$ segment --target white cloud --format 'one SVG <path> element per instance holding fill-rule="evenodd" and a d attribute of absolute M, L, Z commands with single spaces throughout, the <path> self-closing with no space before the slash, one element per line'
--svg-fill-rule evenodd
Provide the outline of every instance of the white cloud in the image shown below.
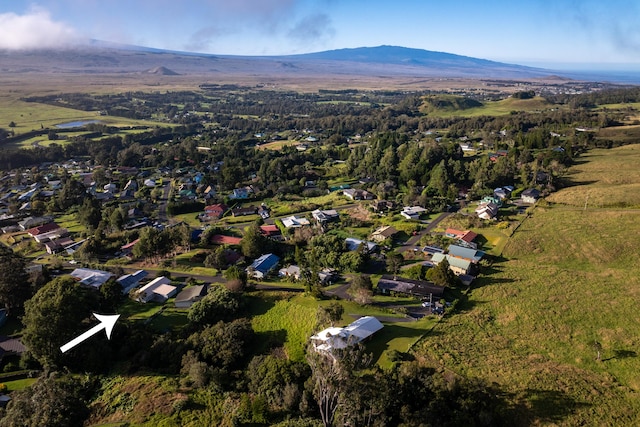
<path fill-rule="evenodd" d="M 50 15 L 46 10 L 39 8 L 35 8 L 23 15 L 18 15 L 14 13 L 8 13 L 0 14 L 0 49 L 8 49 L 12 50 L 21 49 L 54 48 L 67 46 L 80 43 L 83 39 L 73 28 L 63 23 L 53 21 Z"/>

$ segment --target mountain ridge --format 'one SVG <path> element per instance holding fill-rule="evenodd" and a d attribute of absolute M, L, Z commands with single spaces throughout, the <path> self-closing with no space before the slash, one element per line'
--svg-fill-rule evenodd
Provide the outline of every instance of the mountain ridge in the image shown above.
<path fill-rule="evenodd" d="M 438 77 L 526 79 L 546 77 L 558 73 L 548 70 L 435 51 L 386 45 L 371 47 L 347 48 L 300 54 L 263 56 L 224 55 L 174 51 L 146 47 L 95 41 L 89 45 L 58 50 L 0 51 L 0 72 L 10 73 L 28 70 L 32 73 L 141 73 L 156 69 L 172 71 L 154 74 L 166 77 L 191 75 L 232 74 L 240 76 L 291 77 L 302 76 L 337 75 L 391 77 Z"/>

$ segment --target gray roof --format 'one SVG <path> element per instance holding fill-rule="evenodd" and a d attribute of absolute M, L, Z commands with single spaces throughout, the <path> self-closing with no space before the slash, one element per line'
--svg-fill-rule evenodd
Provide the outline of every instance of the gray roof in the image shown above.
<path fill-rule="evenodd" d="M 175 303 L 190 301 L 198 297 L 203 297 L 207 292 L 207 285 L 198 285 L 194 286 L 188 287 L 183 290 L 177 295 L 175 299 Z"/>

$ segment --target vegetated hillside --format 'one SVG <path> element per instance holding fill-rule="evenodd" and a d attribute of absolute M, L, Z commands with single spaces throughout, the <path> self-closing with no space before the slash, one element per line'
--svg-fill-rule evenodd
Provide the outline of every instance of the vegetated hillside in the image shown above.
<path fill-rule="evenodd" d="M 637 397 L 640 385 L 637 374 L 640 364 L 637 352 L 640 336 L 637 307 L 640 290 L 640 277 L 633 271 L 640 253 L 638 248 L 640 212 L 636 210 L 613 208 L 606 204 L 590 203 L 584 211 L 585 196 L 593 201 L 608 192 L 614 201 L 623 198 L 629 188 L 620 186 L 620 178 L 632 162 L 637 162 L 640 153 L 638 145 L 608 150 L 594 150 L 579 160 L 587 162 L 569 170 L 570 177 L 576 177 L 575 186 L 558 192 L 548 199 L 554 202 L 549 206 L 543 201 L 522 224 L 506 245 L 502 259 L 496 259 L 476 283 L 460 314 L 445 320 L 435 328 L 435 334 L 424 341 L 420 352 L 434 364 L 464 375 L 496 382 L 511 395 L 512 404 L 532 408 L 531 419 L 523 418 L 522 425 L 533 423 L 565 425 L 639 425 L 640 403 Z M 640 185 L 640 174 L 624 175 L 630 187 Z"/>
<path fill-rule="evenodd" d="M 422 112 L 427 113 L 437 111 L 446 111 L 450 112 L 464 110 L 472 108 L 483 107 L 482 103 L 476 100 L 469 98 L 460 96 L 448 95 L 428 95 L 423 98 L 423 103 L 420 109 Z"/>

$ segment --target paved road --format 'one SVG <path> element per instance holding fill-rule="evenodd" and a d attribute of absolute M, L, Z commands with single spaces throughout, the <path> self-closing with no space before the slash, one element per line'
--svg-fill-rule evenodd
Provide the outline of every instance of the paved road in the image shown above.
<path fill-rule="evenodd" d="M 158 207 L 159 211 L 158 212 L 158 222 L 165 224 L 168 222 L 168 214 L 167 209 L 171 186 L 171 180 L 167 180 L 170 181 L 164 184 L 163 191 L 162 200 Z"/>
<path fill-rule="evenodd" d="M 402 245 L 396 250 L 400 253 L 413 249 L 419 242 L 421 238 L 425 235 L 429 233 L 443 220 L 452 214 L 451 212 L 443 212 L 436 218 L 432 221 L 423 229 L 417 234 L 409 239 Z"/>

